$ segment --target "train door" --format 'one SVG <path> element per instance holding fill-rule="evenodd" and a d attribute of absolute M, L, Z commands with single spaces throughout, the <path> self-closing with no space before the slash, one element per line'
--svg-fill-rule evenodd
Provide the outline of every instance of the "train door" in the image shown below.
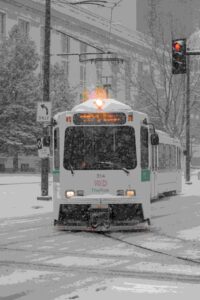
<path fill-rule="evenodd" d="M 158 194 L 158 185 L 157 178 L 158 174 L 157 169 L 157 150 L 158 146 L 153 146 L 152 144 L 152 166 L 151 171 L 152 169 L 151 176 L 151 198 L 154 199 L 152 198 L 157 198 Z"/>

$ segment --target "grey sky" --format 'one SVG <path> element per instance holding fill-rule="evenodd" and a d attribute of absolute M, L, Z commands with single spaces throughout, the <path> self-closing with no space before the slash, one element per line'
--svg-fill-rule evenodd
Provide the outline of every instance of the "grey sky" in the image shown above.
<path fill-rule="evenodd" d="M 113 11 L 113 22 L 115 23 L 119 23 L 133 30 L 137 29 L 136 28 L 136 0 L 122 0 L 118 7 L 115 7 Z M 92 11 L 99 15 L 103 16 L 107 18 L 110 18 L 111 9 L 103 7 L 97 6 L 89 5 L 88 4 L 87 9 Z M 108 0 L 108 2 L 112 3 L 115 2 L 119 2 L 116 0 Z"/>

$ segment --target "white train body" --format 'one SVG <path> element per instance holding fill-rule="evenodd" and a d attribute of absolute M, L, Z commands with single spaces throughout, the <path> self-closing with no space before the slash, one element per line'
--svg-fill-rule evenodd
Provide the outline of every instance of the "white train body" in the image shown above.
<path fill-rule="evenodd" d="M 152 186 L 155 185 L 157 168 L 152 169 L 152 149 L 157 146 L 152 146 L 149 128 L 147 115 L 133 110 L 129 106 L 112 99 L 99 100 L 91 99 L 75 107 L 70 111 L 57 114 L 54 119 L 54 155 L 53 160 L 54 224 L 65 230 L 108 230 L 131 229 L 139 222 L 150 222 L 150 199 L 157 196 L 152 193 Z M 157 190 L 162 192 L 161 186 L 165 178 L 163 173 Z M 173 186 L 173 191 L 177 191 L 180 187 Z"/>
<path fill-rule="evenodd" d="M 158 196 L 164 194 L 172 193 L 177 194 L 175 193 L 181 192 L 182 186 L 182 171 L 181 164 L 182 154 L 180 142 L 178 139 L 170 137 L 167 133 L 157 130 L 159 138 L 159 145 L 151 147 L 151 199 L 160 197 Z"/>

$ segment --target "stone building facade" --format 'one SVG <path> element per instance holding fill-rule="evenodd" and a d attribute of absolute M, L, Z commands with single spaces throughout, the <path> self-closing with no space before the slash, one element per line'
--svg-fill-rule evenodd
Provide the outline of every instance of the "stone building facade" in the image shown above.
<path fill-rule="evenodd" d="M 123 102 L 129 103 L 133 106 L 137 98 L 137 86 L 135 83 L 134 77 L 138 75 L 139 66 L 144 60 L 148 52 L 143 34 L 131 31 L 119 25 L 113 24 L 111 30 L 109 20 L 83 8 L 83 6 L 75 6 L 69 5 L 60 0 L 56 1 L 51 0 L 51 9 L 51 63 L 59 62 L 65 66 L 67 78 L 72 86 L 79 86 L 75 103 L 79 103 L 82 94 L 85 89 L 92 90 L 97 86 L 101 86 L 108 83 L 110 87 L 109 93 L 111 97 L 114 97 Z M 19 24 L 21 30 L 30 36 L 35 42 L 37 47 L 38 53 L 43 57 L 45 8 L 45 0 L 0 0 L 0 40 L 11 30 L 14 24 Z M 115 52 L 117 57 L 123 58 L 123 63 L 113 63 L 106 61 L 100 61 L 95 63 L 87 62 L 80 62 L 78 56 L 59 56 L 56 54 L 67 53 L 94 53 L 92 56 L 86 55 L 85 58 L 98 57 L 102 57 L 102 51 L 108 51 Z"/>

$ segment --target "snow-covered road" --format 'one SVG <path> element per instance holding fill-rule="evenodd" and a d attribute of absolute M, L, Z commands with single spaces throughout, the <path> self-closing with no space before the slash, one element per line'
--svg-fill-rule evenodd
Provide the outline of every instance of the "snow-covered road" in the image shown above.
<path fill-rule="evenodd" d="M 200 289 L 200 259 L 200 228 L 199 224 L 200 206 L 200 182 L 197 177 L 197 171 L 192 175 L 192 185 L 184 185 L 182 194 L 174 197 L 164 198 L 152 203 L 152 225 L 150 231 L 140 232 L 130 232 L 112 233 L 104 235 L 80 232 L 76 233 L 54 231 L 52 224 L 52 201 L 40 201 L 36 199 L 40 192 L 40 175 L 12 176 L 0 175 L 0 299 L 33 299 L 54 300 L 77 299 L 84 300 L 113 299 L 117 300 L 148 299 L 188 299 L 191 295 L 194 300 L 199 297 Z M 52 185 L 50 176 L 50 195 L 52 195 Z"/>

